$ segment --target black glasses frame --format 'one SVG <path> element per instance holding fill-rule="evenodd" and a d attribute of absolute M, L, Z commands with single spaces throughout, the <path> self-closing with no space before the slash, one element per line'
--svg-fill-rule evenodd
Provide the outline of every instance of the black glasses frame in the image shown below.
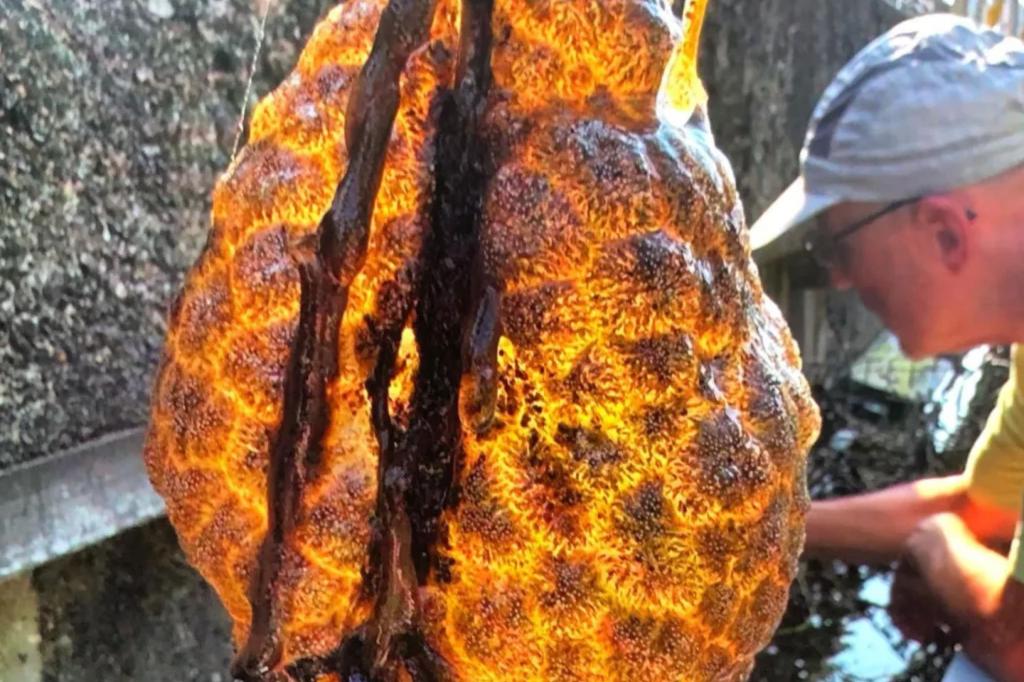
<path fill-rule="evenodd" d="M 892 202 L 865 217 L 850 224 L 831 234 L 820 226 L 816 227 L 804 245 L 807 252 L 823 267 L 830 269 L 836 266 L 838 258 L 838 251 L 837 246 L 845 239 L 884 216 L 903 207 L 919 201 L 921 197 L 911 198 Z"/>

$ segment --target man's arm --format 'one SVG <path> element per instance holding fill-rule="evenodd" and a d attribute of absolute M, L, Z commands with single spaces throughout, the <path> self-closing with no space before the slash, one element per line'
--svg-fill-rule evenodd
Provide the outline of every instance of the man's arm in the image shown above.
<path fill-rule="evenodd" d="M 958 515 L 947 513 L 926 519 L 911 535 L 907 543 L 907 558 L 919 572 L 961 639 L 965 652 L 998 680 L 1013 682 L 1024 680 L 1024 585 L 1012 577 L 1010 563 L 1006 557 L 980 544 Z"/>
<path fill-rule="evenodd" d="M 808 515 L 805 555 L 813 558 L 838 559 L 856 563 L 887 564 L 899 559 L 911 534 L 926 518 L 950 512 L 960 517 L 974 536 L 986 543 L 994 544 L 1007 543 L 1012 539 L 1018 516 L 1004 509 L 988 505 L 969 496 L 967 476 L 959 475 L 950 477 L 927 479 L 867 494 L 813 502 Z"/>
<path fill-rule="evenodd" d="M 853 562 L 887 564 L 899 558 L 905 543 L 918 525 L 930 516 L 950 512 L 960 517 L 975 537 L 985 544 L 1004 544 L 1011 540 L 1016 523 L 1024 480 L 1024 352 L 1014 346 L 1009 379 L 1001 390 L 995 407 L 970 454 L 964 475 L 924 480 L 869 494 L 813 503 L 807 521 L 806 553 L 813 557 L 842 559 Z"/>

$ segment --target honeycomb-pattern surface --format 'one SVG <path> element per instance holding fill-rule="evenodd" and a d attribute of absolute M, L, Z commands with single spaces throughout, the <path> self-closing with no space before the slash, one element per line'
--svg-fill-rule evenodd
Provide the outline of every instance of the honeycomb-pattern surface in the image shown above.
<path fill-rule="evenodd" d="M 420 590 L 423 632 L 429 644 L 462 680 L 742 680 L 778 622 L 801 547 L 805 509 L 804 456 L 819 427 L 795 346 L 777 310 L 761 292 L 729 166 L 702 125 L 679 125 L 689 114 L 676 109 L 702 90 L 674 47 L 684 36 L 666 0 L 496 0 L 492 85 L 483 133 L 497 165 L 484 199 L 480 251 L 484 271 L 500 288 L 497 408 L 492 426 L 478 433 L 465 422 L 456 503 L 442 516 L 446 576 L 431 574 Z M 289 245 L 317 228 L 346 166 L 344 118 L 350 88 L 369 51 L 384 0 L 352 0 L 339 6 L 315 31 L 290 78 L 254 111 L 249 143 L 215 188 L 211 237 L 175 306 L 154 396 L 145 461 L 189 558 L 214 586 L 234 620 L 236 643 L 245 642 L 252 616 L 247 593 L 266 526 L 268 446 L 281 419 L 283 383 L 298 316 L 299 282 Z M 438 92 L 452 84 L 459 23 L 458 2 L 440 1 L 430 43 L 414 55 L 402 77 L 402 96 L 374 214 L 367 260 L 352 286 L 341 332 L 340 375 L 329 391 L 331 418 L 322 460 L 303 490 L 295 530 L 286 540 L 276 597 L 282 618 L 282 662 L 327 654 L 373 610 L 363 583 L 377 491 L 377 451 L 365 381 L 374 367 L 381 329 L 406 324 L 389 395 L 392 414 L 401 421 L 419 365 L 411 323 L 418 256 L 429 221 Z"/>

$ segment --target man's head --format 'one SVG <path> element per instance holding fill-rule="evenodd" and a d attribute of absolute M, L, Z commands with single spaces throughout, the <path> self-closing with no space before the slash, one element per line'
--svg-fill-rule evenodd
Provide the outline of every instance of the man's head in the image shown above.
<path fill-rule="evenodd" d="M 981 183 L 891 203 L 843 201 L 819 214 L 807 237 L 812 252 L 828 270 L 834 287 L 856 289 L 864 303 L 897 335 L 905 352 L 913 358 L 964 349 L 983 343 L 1008 343 L 1024 339 L 1024 171 L 1018 168 Z"/>
<path fill-rule="evenodd" d="M 752 227 L 751 240 L 755 251 L 779 239 L 806 239 L 814 255 L 828 267 L 835 286 L 855 288 L 866 304 L 897 334 L 907 354 L 918 356 L 956 350 L 980 343 L 1024 340 L 1024 285 L 1018 289 L 1014 281 L 1024 281 L 1024 112 L 1024 44 L 951 15 L 932 15 L 905 22 L 869 45 L 842 70 L 824 94 L 814 114 L 802 155 L 802 176 Z M 1008 320 L 1008 305 L 1018 301 L 1019 319 Z"/>

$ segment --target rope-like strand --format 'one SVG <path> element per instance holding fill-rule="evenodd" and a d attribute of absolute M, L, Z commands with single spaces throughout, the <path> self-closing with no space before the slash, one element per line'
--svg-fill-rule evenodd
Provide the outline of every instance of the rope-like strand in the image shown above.
<path fill-rule="evenodd" d="M 266 33 L 266 27 L 270 11 L 275 0 L 263 0 L 263 10 L 256 36 L 256 43 L 252 58 L 241 110 L 237 127 L 231 155 L 231 162 L 233 163 L 238 151 L 245 125 L 245 120 L 257 66 Z"/>

